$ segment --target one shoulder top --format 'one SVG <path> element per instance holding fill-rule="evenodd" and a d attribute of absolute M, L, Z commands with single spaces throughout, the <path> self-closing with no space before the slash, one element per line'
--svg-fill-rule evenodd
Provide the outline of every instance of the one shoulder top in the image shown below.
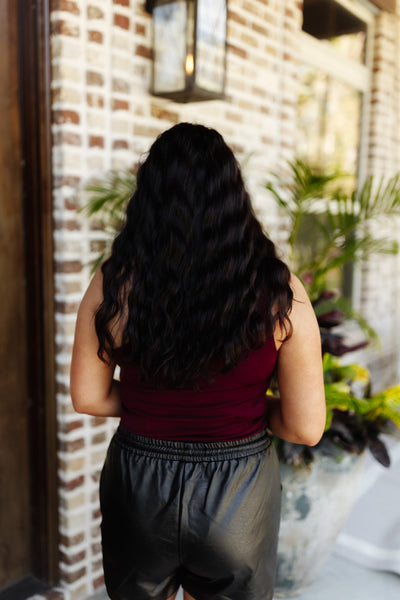
<path fill-rule="evenodd" d="M 116 350 L 116 360 L 120 367 L 122 408 L 121 425 L 125 430 L 135 434 L 158 439 L 186 441 L 226 441 L 246 438 L 266 429 L 266 394 L 277 358 L 277 352 L 273 337 L 267 339 L 263 346 L 250 352 L 248 356 L 229 372 L 216 374 L 211 382 L 203 385 L 199 390 L 185 389 L 154 389 L 142 379 L 138 365 L 124 362 L 121 350 Z"/>

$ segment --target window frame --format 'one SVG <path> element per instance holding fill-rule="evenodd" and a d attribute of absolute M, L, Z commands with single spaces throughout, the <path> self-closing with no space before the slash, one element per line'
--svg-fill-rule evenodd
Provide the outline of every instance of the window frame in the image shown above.
<path fill-rule="evenodd" d="M 373 60 L 374 21 L 378 10 L 373 6 L 357 3 L 351 0 L 334 0 L 366 24 L 366 36 L 365 65 L 339 54 L 336 50 L 315 37 L 302 30 L 299 31 L 298 50 L 298 63 L 313 67 L 347 84 L 362 93 L 358 158 L 356 169 L 357 184 L 361 185 L 367 176 L 371 91 L 371 80 Z M 361 303 L 361 273 L 359 268 L 352 267 L 351 301 L 353 306 L 358 310 Z"/>

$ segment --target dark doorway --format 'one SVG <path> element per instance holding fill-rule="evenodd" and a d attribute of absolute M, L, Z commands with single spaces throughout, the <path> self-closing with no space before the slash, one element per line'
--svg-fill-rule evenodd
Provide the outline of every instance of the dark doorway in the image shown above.
<path fill-rule="evenodd" d="M 54 387 L 52 237 L 51 207 L 50 142 L 48 35 L 48 0 L 0 0 L 0 286 L 0 597 L 12 597 L 13 584 L 26 586 L 29 581 L 55 582 L 57 578 L 57 505 L 56 460 L 56 423 Z"/>

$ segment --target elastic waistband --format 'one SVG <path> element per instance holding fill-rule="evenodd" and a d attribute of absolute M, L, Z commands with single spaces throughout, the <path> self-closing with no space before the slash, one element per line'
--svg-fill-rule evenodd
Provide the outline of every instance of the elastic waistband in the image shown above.
<path fill-rule="evenodd" d="M 227 460 L 250 456 L 266 450 L 271 444 L 271 438 L 267 432 L 263 431 L 247 438 L 232 441 L 214 442 L 200 442 L 172 441 L 155 439 L 130 433 L 119 426 L 117 431 L 114 437 L 114 441 L 124 448 L 140 455 L 171 460 L 176 460 L 190 462 Z"/>

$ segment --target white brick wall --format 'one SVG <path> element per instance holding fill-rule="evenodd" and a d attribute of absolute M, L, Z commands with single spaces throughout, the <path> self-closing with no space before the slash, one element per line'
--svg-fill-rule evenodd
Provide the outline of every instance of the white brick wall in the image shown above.
<path fill-rule="evenodd" d="M 218 129 L 246 165 L 244 171 L 254 203 L 272 238 L 280 244 L 285 236 L 275 206 L 261 186 L 268 173 L 293 155 L 296 123 L 296 32 L 300 29 L 302 3 L 295 0 L 229 0 L 226 100 L 181 105 L 149 95 L 151 72 L 151 16 L 144 11 L 144 0 L 52 0 L 52 45 L 54 218 L 55 222 L 56 341 L 57 345 L 56 365 L 59 436 L 59 455 L 61 560 L 60 564 L 61 582 L 66 596 L 72 599 L 90 595 L 103 584 L 102 578 L 97 487 L 101 467 L 109 438 L 116 425 L 115 421 L 81 416 L 74 413 L 69 398 L 69 365 L 76 310 L 89 278 L 89 262 L 95 255 L 96 242 L 103 236 L 77 210 L 84 198 L 82 187 L 92 176 L 114 169 L 134 166 L 148 149 L 155 136 L 173 124 L 185 120 L 200 122 Z M 399 168 L 400 128 L 392 125 L 399 117 L 399 69 L 394 66 L 393 52 L 399 60 L 399 24 L 393 17 L 385 16 L 377 20 L 375 65 L 369 155 L 369 171 L 392 172 Z M 370 263 L 363 276 L 362 299 L 367 316 L 376 317 L 389 341 L 385 346 L 397 347 L 390 316 L 394 312 L 400 284 L 400 260 L 388 258 L 382 270 L 382 259 Z M 391 287 L 383 303 L 381 293 L 390 278 Z M 377 270 L 382 273 L 377 286 Z"/>
<path fill-rule="evenodd" d="M 375 20 L 374 54 L 371 85 L 370 132 L 368 155 L 368 172 L 378 176 L 391 176 L 400 171 L 400 16 L 394 17 L 382 12 Z M 400 295 L 400 255 L 394 256 L 374 256 L 363 268 L 361 275 L 361 309 L 366 318 L 379 334 L 382 345 L 381 350 L 366 352 L 366 359 L 373 373 L 374 389 L 380 389 L 400 380 L 400 305 L 398 299 Z M 397 240 L 400 244 L 400 219 L 392 219 L 391 224 L 383 227 L 376 224 L 376 230 L 381 236 Z"/>

